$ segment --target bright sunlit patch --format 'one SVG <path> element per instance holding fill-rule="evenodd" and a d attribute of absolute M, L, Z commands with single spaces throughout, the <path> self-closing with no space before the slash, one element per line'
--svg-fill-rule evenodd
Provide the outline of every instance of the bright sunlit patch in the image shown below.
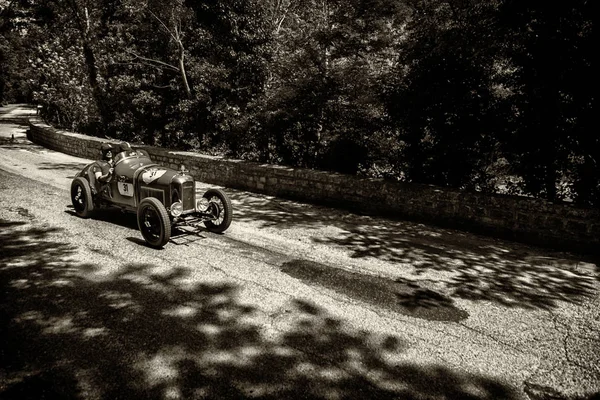
<path fill-rule="evenodd" d="M 27 261 L 25 260 L 13 260 L 9 262 L 6 262 L 5 264 L 6 268 L 2 268 L 2 270 L 7 269 L 13 268 L 17 268 L 24 267 L 29 265 Z M 11 248 L 8 247 L 4 249 L 7 251 Z"/>
<path fill-rule="evenodd" d="M 162 385 L 169 386 L 169 382 L 172 382 L 178 378 L 179 374 L 177 366 L 179 361 L 185 357 L 183 350 L 179 348 L 175 348 L 171 349 L 165 349 L 154 355 L 145 357 L 140 361 L 136 363 L 136 369 L 143 372 L 146 377 L 146 381 L 153 386 Z M 168 392 L 172 395 L 176 395 L 178 393 L 172 392 Z M 166 397 L 169 398 L 181 398 L 179 397 Z"/>
<path fill-rule="evenodd" d="M 25 289 L 30 287 L 31 285 L 27 279 L 17 279 L 19 280 L 14 280 L 10 282 L 11 287 L 17 289 Z"/>
<path fill-rule="evenodd" d="M 185 318 L 189 318 L 194 316 L 197 315 L 198 311 L 196 308 L 189 306 L 183 305 L 169 310 L 165 310 L 162 314 L 167 316 Z"/>
<path fill-rule="evenodd" d="M 223 364 L 236 365 L 243 364 L 243 360 L 240 359 L 230 352 L 226 351 L 216 351 L 212 352 L 208 352 L 203 355 L 202 360 L 203 362 L 207 362 L 215 364 Z"/>
<path fill-rule="evenodd" d="M 59 287 L 73 286 L 74 285 L 71 281 L 63 279 L 59 279 L 54 281 L 50 284 L 50 286 Z"/>
<path fill-rule="evenodd" d="M 153 281 L 150 277 L 141 275 L 139 275 L 128 274 L 122 277 L 126 279 L 133 283 L 140 284 L 138 285 L 148 286 L 153 285 Z"/>
<path fill-rule="evenodd" d="M 83 398 L 91 400 L 101 400 L 102 398 L 98 388 L 94 381 L 94 371 L 90 369 L 77 369 L 74 373 L 75 378 L 77 382 L 77 387 L 79 392 L 80 398 Z"/>
<path fill-rule="evenodd" d="M 209 303 L 207 304 L 214 305 L 225 304 L 229 302 L 230 300 L 229 296 L 222 294 L 218 294 L 211 297 Z"/>
<path fill-rule="evenodd" d="M 325 380 L 334 381 L 339 381 L 347 377 L 348 374 L 342 370 L 338 368 L 326 368 L 319 371 L 319 373 L 320 377 Z"/>
<path fill-rule="evenodd" d="M 313 375 L 316 373 L 316 369 L 314 365 L 310 363 L 305 362 L 297 363 L 296 370 L 299 372 L 306 375 Z"/>
<path fill-rule="evenodd" d="M 128 308 L 134 310 L 139 310 L 141 307 L 134 302 L 130 293 L 123 293 L 108 291 L 109 292 L 102 293 L 99 297 L 107 300 L 110 307 L 114 309 L 121 309 Z"/>
<path fill-rule="evenodd" d="M 279 346 L 272 350 L 273 351 L 275 355 L 285 357 L 291 357 L 295 355 L 296 351 L 291 348 L 283 346 Z"/>
<path fill-rule="evenodd" d="M 172 387 L 167 387 L 164 392 L 164 398 L 170 400 L 182 399 L 181 391 L 177 387 L 171 386 Z"/>
<path fill-rule="evenodd" d="M 212 336 L 219 334 L 221 332 L 221 328 L 218 326 L 210 324 L 202 324 L 197 327 L 197 330 L 207 335 Z"/>
<path fill-rule="evenodd" d="M 87 338 L 91 338 L 106 335 L 107 333 L 107 329 L 105 328 L 88 328 L 83 330 L 83 336 Z"/>
<path fill-rule="evenodd" d="M 468 393 L 470 398 L 483 398 L 488 397 L 488 393 L 482 388 L 472 383 L 464 383 L 461 387 L 462 391 L 466 394 Z"/>
<path fill-rule="evenodd" d="M 16 322 L 31 321 L 42 320 L 44 317 L 42 313 L 38 311 L 29 311 L 20 315 L 16 318 L 15 319 Z"/>
<path fill-rule="evenodd" d="M 45 321 L 40 321 L 42 325 L 46 327 L 43 330 L 44 333 L 53 334 L 61 334 L 75 332 L 75 327 L 72 318 L 68 316 L 63 317 L 51 318 Z"/>
<path fill-rule="evenodd" d="M 259 356 L 261 354 L 261 350 L 259 347 L 253 346 L 247 346 L 240 349 L 239 352 L 242 357 L 247 357 L 247 358 Z"/>

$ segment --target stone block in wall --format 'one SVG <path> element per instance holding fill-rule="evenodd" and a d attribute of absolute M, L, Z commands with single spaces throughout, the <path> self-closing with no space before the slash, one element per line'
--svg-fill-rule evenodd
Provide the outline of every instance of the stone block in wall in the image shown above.
<path fill-rule="evenodd" d="M 566 229 L 577 236 L 583 237 L 587 237 L 588 235 L 588 229 L 589 223 L 583 222 L 585 221 L 568 220 L 566 223 Z"/>
<path fill-rule="evenodd" d="M 437 202 L 435 209 L 436 215 L 442 217 L 455 218 L 457 213 L 457 209 L 458 205 L 455 202 L 445 199 Z"/>
<path fill-rule="evenodd" d="M 275 166 L 275 165 L 271 167 L 273 171 L 276 176 L 289 177 L 293 177 L 294 175 L 294 169 L 289 167 L 281 166 Z"/>
<path fill-rule="evenodd" d="M 461 201 L 456 208 L 457 217 L 463 219 L 471 221 L 475 220 L 486 215 L 485 209 L 476 203 L 472 203 Z"/>
<path fill-rule="evenodd" d="M 557 211 L 560 207 L 560 213 L 568 218 L 587 219 L 596 217 L 600 221 L 600 210 L 592 210 L 581 208 L 576 207 L 572 205 L 561 205 L 562 207 L 556 206 Z"/>
<path fill-rule="evenodd" d="M 462 193 L 458 196 L 458 200 L 459 204 L 463 204 L 471 206 L 475 206 L 476 205 L 482 201 L 481 196 L 475 193 L 465 192 L 463 193 Z"/>
<path fill-rule="evenodd" d="M 559 231 L 563 231 L 565 227 L 566 223 L 565 219 L 560 217 L 552 216 L 550 216 L 546 218 L 545 223 L 546 227 L 550 230 Z"/>
<path fill-rule="evenodd" d="M 501 208 L 500 205 L 497 205 L 493 208 L 489 208 L 487 212 L 487 216 L 497 221 L 503 225 L 510 224 L 514 223 L 515 219 L 516 219 L 515 210 L 508 207 Z"/>

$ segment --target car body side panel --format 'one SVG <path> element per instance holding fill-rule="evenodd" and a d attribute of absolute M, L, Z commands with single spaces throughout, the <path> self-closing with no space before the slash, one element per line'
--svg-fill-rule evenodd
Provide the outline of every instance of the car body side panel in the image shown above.
<path fill-rule="evenodd" d="M 195 211 L 195 199 L 194 178 L 188 174 L 155 164 L 147 155 L 142 152 L 131 151 L 119 153 L 115 158 L 114 172 L 110 182 L 110 195 L 104 192 L 101 195 L 103 200 L 128 210 L 135 211 L 139 203 L 146 197 L 154 197 L 160 200 L 166 208 L 170 207 L 174 197 L 184 202 L 185 211 Z M 84 168 L 78 175 L 88 179 L 88 171 L 93 163 Z"/>
<path fill-rule="evenodd" d="M 139 201 L 146 197 L 157 197 L 167 208 L 170 207 L 172 198 L 171 189 L 171 181 L 178 173 L 178 172 L 169 168 L 157 166 L 143 169 L 136 175 L 136 183 L 139 189 Z"/>
<path fill-rule="evenodd" d="M 88 171 L 94 164 L 95 163 L 91 163 L 87 165 L 75 176 L 78 177 L 83 177 L 87 180 L 89 181 L 88 176 Z"/>
<path fill-rule="evenodd" d="M 120 153 L 115 157 L 114 171 L 110 181 L 110 190 L 112 197 L 103 196 L 104 199 L 118 206 L 133 209 L 137 208 L 137 199 L 135 195 L 134 179 L 133 178 L 137 170 L 144 167 L 154 165 L 150 158 L 142 154 L 138 154 L 133 151 L 128 154 Z"/>

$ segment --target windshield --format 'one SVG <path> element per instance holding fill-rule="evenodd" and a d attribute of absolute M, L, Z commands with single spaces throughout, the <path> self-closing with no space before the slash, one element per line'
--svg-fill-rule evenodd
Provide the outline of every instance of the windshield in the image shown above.
<path fill-rule="evenodd" d="M 148 153 L 144 150 L 135 150 L 133 151 L 125 151 L 121 152 L 116 156 L 114 160 L 114 164 L 116 164 L 121 161 L 125 159 L 132 158 L 150 158 Z"/>

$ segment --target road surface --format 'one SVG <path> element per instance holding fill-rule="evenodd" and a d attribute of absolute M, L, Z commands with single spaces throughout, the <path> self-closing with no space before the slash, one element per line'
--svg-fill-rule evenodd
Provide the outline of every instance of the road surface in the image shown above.
<path fill-rule="evenodd" d="M 145 246 L 133 215 L 107 210 L 90 219 L 77 218 L 71 207 L 68 188 L 74 175 L 89 161 L 45 149 L 28 141 L 17 119 L 28 111 L 21 106 L 0 107 L 0 335 L 3 339 L 0 356 L 0 399 L 202 399 L 253 398 L 272 399 L 493 399 L 592 398 L 600 389 L 600 275 L 597 263 L 588 258 L 425 225 L 366 216 L 224 188 L 234 204 L 234 222 L 225 234 L 178 235 L 161 251 Z M 210 187 L 199 182 L 198 193 Z"/>

